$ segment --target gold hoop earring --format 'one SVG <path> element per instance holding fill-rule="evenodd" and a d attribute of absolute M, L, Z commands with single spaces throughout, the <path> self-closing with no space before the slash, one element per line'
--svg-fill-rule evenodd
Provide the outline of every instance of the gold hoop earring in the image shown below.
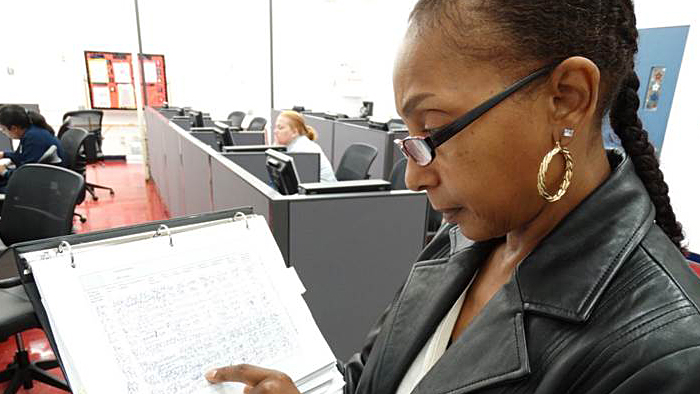
<path fill-rule="evenodd" d="M 556 142 L 556 146 L 545 156 L 540 166 L 538 174 L 538 181 L 537 185 L 539 194 L 546 200 L 549 202 L 555 202 L 561 199 L 565 194 L 570 185 L 573 173 L 573 160 L 569 150 L 566 148 L 562 148 L 559 142 Z M 556 194 L 550 195 L 546 188 L 545 180 L 547 171 L 553 157 L 561 152 L 565 160 L 565 170 L 564 177 Z"/>

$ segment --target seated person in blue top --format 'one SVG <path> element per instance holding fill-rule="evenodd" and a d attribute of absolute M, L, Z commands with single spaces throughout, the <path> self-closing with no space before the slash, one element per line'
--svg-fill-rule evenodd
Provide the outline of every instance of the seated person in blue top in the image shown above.
<path fill-rule="evenodd" d="M 313 141 L 318 137 L 315 131 L 311 126 L 306 125 L 303 117 L 300 113 L 293 111 L 284 111 L 277 118 L 274 131 L 275 135 L 275 144 L 283 145 L 287 146 L 287 152 L 299 152 L 318 153 L 320 157 L 320 182 L 336 182 L 334 171 L 331 164 L 319 145 Z"/>
<path fill-rule="evenodd" d="M 50 146 L 56 146 L 58 156 L 63 160 L 64 154 L 59 141 L 55 136 L 52 128 L 46 122 L 43 116 L 33 111 L 28 111 L 19 105 L 7 105 L 0 108 L 0 130 L 11 139 L 20 139 L 19 145 L 15 151 L 0 151 L 0 158 L 9 158 L 16 167 L 29 163 L 36 163 Z M 0 164 L 0 192 L 4 192 L 8 181 L 14 170 L 8 169 L 6 164 Z"/>

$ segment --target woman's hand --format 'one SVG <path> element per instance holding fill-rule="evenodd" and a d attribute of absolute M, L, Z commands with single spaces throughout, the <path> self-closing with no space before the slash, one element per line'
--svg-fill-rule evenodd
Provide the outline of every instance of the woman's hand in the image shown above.
<path fill-rule="evenodd" d="M 289 376 L 279 371 L 259 367 L 246 364 L 240 364 L 211 370 L 205 374 L 206 379 L 211 383 L 232 382 L 244 383 L 246 386 L 244 390 L 245 394 L 301 394 L 298 390 Z"/>

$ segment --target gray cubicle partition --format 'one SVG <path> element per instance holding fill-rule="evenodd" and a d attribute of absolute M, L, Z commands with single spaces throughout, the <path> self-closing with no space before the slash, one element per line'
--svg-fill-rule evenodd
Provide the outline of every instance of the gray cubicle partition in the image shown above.
<path fill-rule="evenodd" d="M 318 324 L 338 358 L 347 359 L 353 351 L 358 351 L 368 330 L 389 303 L 404 280 L 423 245 L 426 230 L 427 200 L 425 193 L 402 191 L 344 194 L 283 196 L 246 170 L 196 139 L 153 109 L 146 110 L 148 161 L 152 177 L 171 215 L 178 216 L 210 210 L 220 210 L 244 205 L 253 207 L 255 212 L 265 217 L 287 264 L 295 267 L 307 290 L 304 296 Z"/>
<path fill-rule="evenodd" d="M 230 135 L 233 141 L 234 145 L 265 145 L 265 133 L 261 131 L 241 131 L 239 132 L 230 132 Z"/>
<path fill-rule="evenodd" d="M 375 129 L 371 129 L 363 125 L 358 125 L 350 123 L 339 122 L 335 122 L 333 165 L 336 170 L 343 154 L 348 147 L 355 143 L 365 143 L 374 146 L 378 151 L 377 157 L 370 167 L 369 173 L 371 179 L 383 179 L 388 180 L 393 164 L 401 158 L 400 153 L 394 149 L 394 139 L 403 138 L 407 135 L 407 132 L 399 131 L 393 131 L 389 132 Z"/>
<path fill-rule="evenodd" d="M 231 152 L 229 153 L 222 153 L 223 156 L 232 161 L 265 183 L 269 183 L 270 179 L 267 170 L 266 165 L 267 155 L 263 152 Z M 296 152 L 285 152 L 285 154 L 293 158 L 301 183 L 319 182 L 320 176 L 320 159 L 318 153 Z"/>
<path fill-rule="evenodd" d="M 305 120 L 308 125 L 314 128 L 317 133 L 317 142 L 328 159 L 332 163 L 334 163 L 334 149 L 333 149 L 335 126 L 335 122 L 318 116 L 310 115 L 305 115 Z"/>

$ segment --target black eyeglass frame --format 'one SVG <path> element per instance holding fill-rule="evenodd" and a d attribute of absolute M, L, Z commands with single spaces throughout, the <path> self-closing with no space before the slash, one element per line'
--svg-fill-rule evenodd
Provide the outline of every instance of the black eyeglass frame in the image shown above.
<path fill-rule="evenodd" d="M 466 113 L 447 125 L 442 126 L 431 132 L 430 136 L 416 136 L 399 139 L 394 141 L 399 147 L 404 156 L 421 166 L 428 166 L 434 159 L 436 154 L 435 150 L 444 143 L 466 128 L 478 118 L 517 91 L 536 79 L 552 71 L 558 64 L 558 63 L 548 65 L 537 70 L 512 84 L 503 91 L 493 96 L 481 104 Z M 427 163 L 423 164 L 418 163 L 412 156 L 405 147 L 405 143 L 409 141 L 420 141 L 430 149 L 431 157 Z"/>

